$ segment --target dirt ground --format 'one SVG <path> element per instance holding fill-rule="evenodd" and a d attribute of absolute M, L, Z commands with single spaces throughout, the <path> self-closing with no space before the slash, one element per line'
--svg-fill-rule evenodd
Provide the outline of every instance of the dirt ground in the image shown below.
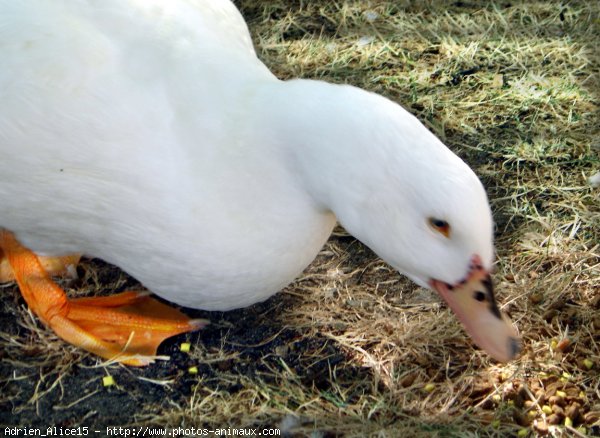
<path fill-rule="evenodd" d="M 499 302 L 510 313 L 523 338 L 524 350 L 519 360 L 499 365 L 473 346 L 457 321 L 436 295 L 399 275 L 339 227 L 311 266 L 291 286 L 262 304 L 230 312 L 206 312 L 184 309 L 190 316 L 208 318 L 212 323 L 200 332 L 175 337 L 163 343 L 160 353 L 172 358 L 142 369 L 102 364 L 98 359 L 59 340 L 28 311 L 14 284 L 0 285 L 0 436 L 9 435 L 7 427 L 56 428 L 88 427 L 92 436 L 110 436 L 109 427 L 128 427 L 130 432 L 149 435 L 151 428 L 257 428 L 257 433 L 274 427 L 287 436 L 336 437 L 461 436 L 600 436 L 600 189 L 592 187 L 587 179 L 600 170 L 599 63 L 600 7 L 591 1 L 549 2 L 277 1 L 236 1 L 249 24 L 260 58 L 281 78 L 300 77 L 350 83 L 385 95 L 405 106 L 473 167 L 488 190 L 496 223 L 497 266 L 494 276 Z M 105 294 L 142 287 L 117 268 L 96 259 L 85 259 L 79 267 L 79 280 L 61 283 L 72 296 Z M 191 352 L 179 351 L 183 342 L 191 343 Z M 115 384 L 104 387 L 103 378 L 111 376 Z"/>

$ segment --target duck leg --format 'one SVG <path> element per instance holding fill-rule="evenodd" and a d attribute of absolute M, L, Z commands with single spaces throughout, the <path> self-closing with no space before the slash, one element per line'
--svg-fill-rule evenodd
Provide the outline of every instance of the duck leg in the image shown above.
<path fill-rule="evenodd" d="M 72 278 L 76 278 L 75 268 L 79 262 L 81 255 L 79 254 L 75 254 L 71 255 L 58 257 L 53 257 L 37 256 L 40 263 L 46 272 L 51 276 L 64 276 Z M 0 248 L 0 283 L 4 283 L 11 282 L 16 280 L 10 264 Z"/>
<path fill-rule="evenodd" d="M 167 338 L 182 333 L 196 330 L 206 325 L 208 321 L 189 318 L 179 311 L 150 297 L 148 292 L 125 292 L 107 297 L 68 299 L 65 293 L 57 284 L 53 282 L 37 256 L 18 242 L 12 233 L 0 229 L 0 253 L 4 254 L 26 302 L 33 312 L 62 339 L 74 345 L 107 359 L 133 366 L 144 366 L 154 361 L 159 344 Z"/>

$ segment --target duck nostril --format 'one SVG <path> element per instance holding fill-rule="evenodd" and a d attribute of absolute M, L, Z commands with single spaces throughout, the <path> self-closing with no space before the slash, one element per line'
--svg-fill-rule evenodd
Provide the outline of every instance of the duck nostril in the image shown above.
<path fill-rule="evenodd" d="M 480 291 L 476 291 L 474 294 L 474 297 L 477 301 L 482 302 L 486 300 L 486 295 L 484 292 Z"/>
<path fill-rule="evenodd" d="M 511 337 L 509 339 L 509 347 L 510 355 L 511 359 L 516 357 L 519 353 L 521 349 L 520 343 L 518 339 Z"/>

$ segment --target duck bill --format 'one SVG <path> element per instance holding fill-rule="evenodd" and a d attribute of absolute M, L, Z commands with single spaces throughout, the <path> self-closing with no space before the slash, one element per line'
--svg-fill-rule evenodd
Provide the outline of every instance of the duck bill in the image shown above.
<path fill-rule="evenodd" d="M 468 333 L 476 344 L 495 359 L 501 362 L 506 362 L 515 358 L 520 350 L 520 342 L 516 331 L 509 318 L 500 311 L 495 300 L 490 273 L 484 270 L 475 258 L 467 278 L 454 286 L 438 280 L 430 280 L 430 286 L 438 292 L 457 316 Z"/>

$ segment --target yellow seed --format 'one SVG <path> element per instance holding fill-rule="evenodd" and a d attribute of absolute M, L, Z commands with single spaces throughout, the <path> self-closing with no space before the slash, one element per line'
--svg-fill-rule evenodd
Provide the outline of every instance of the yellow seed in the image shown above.
<path fill-rule="evenodd" d="M 519 430 L 517 434 L 518 437 L 525 437 L 529 434 L 529 430 L 525 428 L 523 428 Z"/>
<path fill-rule="evenodd" d="M 584 366 L 589 370 L 594 366 L 594 362 L 591 359 L 587 358 L 583 360 L 583 362 Z"/>
<path fill-rule="evenodd" d="M 580 391 L 579 396 L 580 399 L 585 399 L 586 397 L 586 395 L 584 391 Z"/>
<path fill-rule="evenodd" d="M 514 401 L 512 400 L 508 400 L 507 402 L 508 406 L 514 406 Z"/>
<path fill-rule="evenodd" d="M 559 390 L 557 390 L 556 393 L 556 395 L 562 398 L 565 398 L 567 396 L 566 392 Z"/>
<path fill-rule="evenodd" d="M 500 394 L 495 394 L 492 396 L 492 400 L 497 403 L 499 403 L 501 401 L 501 397 Z"/>
<path fill-rule="evenodd" d="M 545 406 L 542 406 L 542 411 L 547 415 L 551 415 L 553 412 L 551 407 L 547 405 L 543 405 Z"/>
<path fill-rule="evenodd" d="M 550 345 L 552 350 L 555 350 L 557 348 L 558 342 L 554 339 L 552 339 Z"/>
<path fill-rule="evenodd" d="M 573 426 L 573 422 L 571 418 L 569 417 L 565 417 L 564 424 L 567 427 L 571 427 Z"/>
<path fill-rule="evenodd" d="M 104 387 L 106 387 L 111 386 L 115 384 L 114 378 L 110 375 L 108 376 L 103 377 L 102 382 Z"/>
<path fill-rule="evenodd" d="M 195 366 L 193 366 L 188 369 L 188 373 L 193 374 L 198 374 L 198 368 Z"/>
<path fill-rule="evenodd" d="M 433 392 L 435 389 L 435 384 L 433 383 L 429 383 L 424 386 L 424 390 L 428 392 Z"/>
<path fill-rule="evenodd" d="M 180 351 L 186 353 L 188 353 L 189 352 L 191 348 L 191 344 L 186 342 L 187 343 L 182 343 L 180 346 Z"/>
<path fill-rule="evenodd" d="M 563 377 L 567 379 L 571 379 L 572 377 L 573 376 L 569 373 L 565 371 L 562 373 L 562 377 Z"/>
<path fill-rule="evenodd" d="M 537 416 L 537 412 L 533 410 L 529 410 L 531 411 L 528 411 L 528 416 L 533 418 Z"/>
<path fill-rule="evenodd" d="M 542 372 L 539 373 L 539 377 L 543 379 L 548 377 L 548 374 L 547 373 L 542 371 Z"/>

